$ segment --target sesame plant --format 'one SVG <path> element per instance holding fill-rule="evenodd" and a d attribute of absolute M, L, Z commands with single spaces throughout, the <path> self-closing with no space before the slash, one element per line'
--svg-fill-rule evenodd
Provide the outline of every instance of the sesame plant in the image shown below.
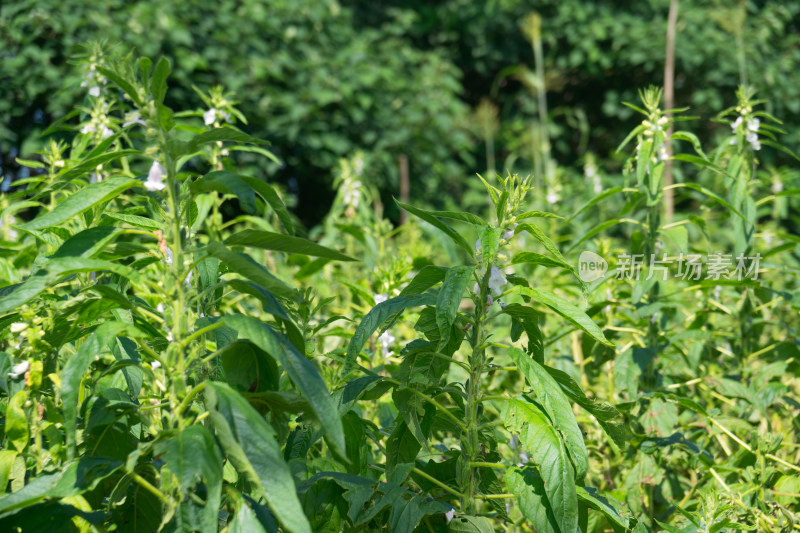
<path fill-rule="evenodd" d="M 252 159 L 281 163 L 266 141 L 245 133 L 246 112 L 224 88 L 196 89 L 202 109 L 171 109 L 165 105 L 171 68 L 168 60 L 112 56 L 95 46 L 79 60 L 85 94 L 82 104 L 46 131 L 44 149 L 17 160 L 30 170 L 0 202 L 0 531 L 447 532 L 646 532 L 799 531 L 800 491 L 798 430 L 797 263 L 791 206 L 794 174 L 761 163 L 764 150 L 795 154 L 779 143 L 780 125 L 746 87 L 739 90 L 736 105 L 713 118 L 724 134 L 710 151 L 689 131 L 672 131 L 686 110 L 662 110 L 657 89 L 642 91 L 642 121 L 619 148 L 637 142 L 622 176 L 601 168 L 590 153 L 583 158 L 585 175 L 572 180 L 568 170 L 551 167 L 545 183 L 558 187 L 557 198 L 514 173 L 476 178 L 485 189 L 485 211 L 432 210 L 396 200 L 411 220 L 396 228 L 385 218 L 371 160 L 359 151 L 338 162 L 335 202 L 319 227 L 304 229 L 289 211 L 289 200 Z M 665 218 L 663 173 L 669 159 L 675 173 L 676 215 Z M 608 260 L 610 268 L 587 277 L 582 250 Z"/>

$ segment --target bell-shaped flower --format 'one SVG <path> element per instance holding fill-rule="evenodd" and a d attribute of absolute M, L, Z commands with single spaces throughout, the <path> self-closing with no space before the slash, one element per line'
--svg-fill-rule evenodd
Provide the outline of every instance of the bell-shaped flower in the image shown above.
<path fill-rule="evenodd" d="M 490 291 L 495 295 L 499 295 L 502 291 L 502 287 L 508 282 L 503 272 L 495 266 L 492 266 L 490 275 L 488 283 Z"/>
<path fill-rule="evenodd" d="M 210 126 L 215 122 L 216 118 L 217 110 L 214 108 L 212 108 L 203 113 L 203 117 L 205 125 Z"/>
<path fill-rule="evenodd" d="M 8 375 L 11 379 L 16 379 L 22 376 L 29 370 L 30 366 L 29 361 L 25 360 L 12 367 L 12 371 Z"/>
<path fill-rule="evenodd" d="M 164 189 L 165 185 L 162 181 L 164 170 L 158 161 L 154 161 L 149 171 L 147 181 L 146 179 L 145 186 L 148 191 L 159 191 Z"/>

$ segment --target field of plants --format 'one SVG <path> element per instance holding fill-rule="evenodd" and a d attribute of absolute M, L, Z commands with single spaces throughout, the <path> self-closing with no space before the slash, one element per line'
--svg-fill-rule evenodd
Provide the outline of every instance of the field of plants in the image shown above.
<path fill-rule="evenodd" d="M 743 1 L 703 27 L 700 7 L 653 0 L 665 38 L 667 71 L 628 80 L 629 86 L 603 85 L 605 117 L 568 102 L 596 66 L 574 67 L 555 58 L 574 52 L 599 65 L 609 58 L 588 45 L 562 49 L 547 34 L 553 21 L 594 17 L 616 36 L 627 15 L 570 1 L 557 8 L 543 1 L 541 13 L 509 0 L 492 21 L 527 50 L 498 73 L 507 42 L 457 22 L 488 15 L 463 2 L 393 4 L 385 13 L 362 2 L 243 2 L 235 16 L 264 26 L 254 35 L 222 5 L 216 13 L 240 36 L 215 56 L 225 62 L 243 42 L 275 51 L 273 62 L 245 67 L 255 79 L 264 67 L 273 81 L 258 97 L 233 58 L 213 84 L 192 61 L 192 35 L 169 5 L 160 20 L 143 1 L 127 27 L 169 28 L 184 49 L 164 45 L 148 58 L 146 42 L 93 42 L 58 63 L 48 47 L 82 31 L 18 1 L 0 9 L 9 52 L 0 52 L 0 182 L 0 532 L 246 532 L 537 533 L 800 531 L 800 262 L 798 233 L 800 85 L 786 90 L 780 70 L 800 67 L 800 7 Z M 679 73 L 691 64 L 675 31 L 729 49 L 705 80 Z M 779 62 L 769 54 L 771 38 L 786 34 Z M 351 58 L 386 58 L 381 71 Z M 11 71 L 26 57 L 31 71 Z M 421 20 L 448 31 L 417 28 Z M 339 74 L 348 64 L 361 78 Z M 606 73 L 626 62 L 611 58 Z M 287 65 L 306 60 L 308 72 Z M 751 20 L 770 22 L 757 33 Z"/>

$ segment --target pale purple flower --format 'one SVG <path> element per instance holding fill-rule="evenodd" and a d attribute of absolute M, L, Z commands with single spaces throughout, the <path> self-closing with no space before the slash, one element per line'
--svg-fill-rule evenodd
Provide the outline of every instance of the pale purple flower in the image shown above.
<path fill-rule="evenodd" d="M 502 292 L 502 287 L 508 282 L 503 272 L 495 266 L 491 266 L 491 272 L 488 284 L 490 290 L 493 294 L 498 295 Z"/>
<path fill-rule="evenodd" d="M 100 95 L 100 90 L 99 86 L 93 86 L 89 89 L 88 94 L 94 97 L 99 97 Z"/>
<path fill-rule="evenodd" d="M 387 330 L 381 334 L 378 339 L 381 345 L 382 352 L 385 358 L 391 356 L 394 352 L 390 348 L 391 344 L 397 339 Z"/>
<path fill-rule="evenodd" d="M 164 170 L 158 161 L 154 161 L 149 171 L 147 180 L 145 184 L 146 189 L 150 191 L 158 191 L 163 190 L 165 186 L 162 180 Z"/>

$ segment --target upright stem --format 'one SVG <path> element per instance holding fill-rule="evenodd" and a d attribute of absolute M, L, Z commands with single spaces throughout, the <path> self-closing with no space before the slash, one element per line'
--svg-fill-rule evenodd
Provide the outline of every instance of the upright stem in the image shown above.
<path fill-rule="evenodd" d="M 475 501 L 477 490 L 476 468 L 475 464 L 480 452 L 478 409 L 481 394 L 480 385 L 485 359 L 484 343 L 485 339 L 484 326 L 486 319 L 485 311 L 488 295 L 488 280 L 492 270 L 487 266 L 486 273 L 481 281 L 479 301 L 475 311 L 475 325 L 472 338 L 472 352 L 468 361 L 470 372 L 467 384 L 467 401 L 465 409 L 466 429 L 466 435 L 462 434 L 462 450 L 464 463 L 466 470 L 466 477 L 462 492 L 461 508 L 464 513 L 472 515 L 475 511 Z"/>
<path fill-rule="evenodd" d="M 666 39 L 666 51 L 664 77 L 664 90 L 665 108 L 669 110 L 674 108 L 674 82 L 675 60 L 675 41 L 679 0 L 671 0 L 669 9 Z M 670 221 L 674 214 L 674 191 L 668 187 L 673 184 L 672 163 L 671 159 L 672 154 L 671 137 L 674 128 L 670 121 L 667 131 L 665 146 L 669 158 L 665 162 L 665 184 L 667 188 L 665 192 L 665 208 L 666 220 Z"/>

